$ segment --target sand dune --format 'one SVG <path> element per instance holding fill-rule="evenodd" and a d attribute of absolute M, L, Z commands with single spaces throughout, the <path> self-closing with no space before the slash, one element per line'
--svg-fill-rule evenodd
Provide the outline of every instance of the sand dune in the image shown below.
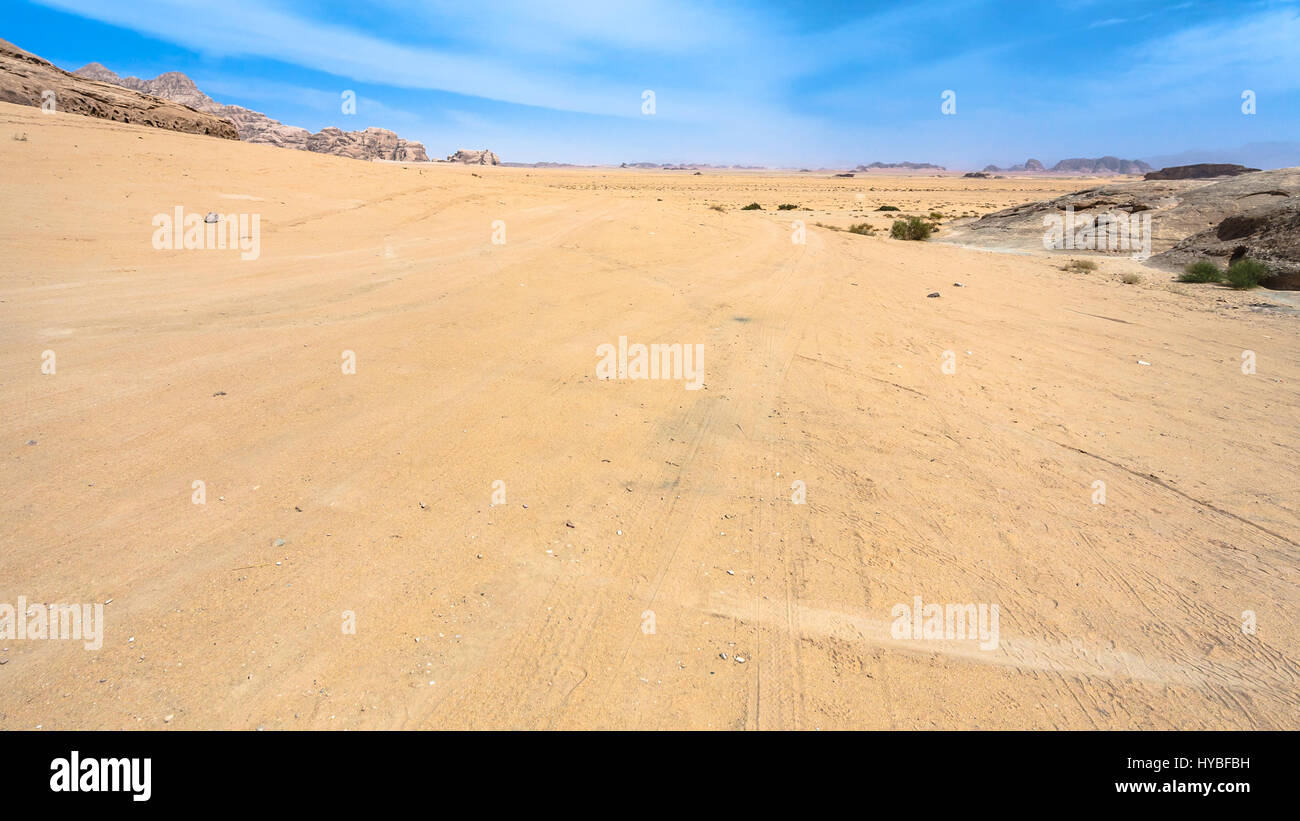
<path fill-rule="evenodd" d="M 1285 296 L 1177 284 L 1129 259 L 1105 258 L 1093 274 L 1063 273 L 1059 256 L 996 253 L 827 230 L 865 219 L 886 228 L 885 203 L 912 213 L 978 214 L 1069 192 L 1070 180 L 799 176 L 372 164 L 1 105 L 0 411 L 6 465 L 0 487 L 0 602 L 108 602 L 102 650 L 57 641 L 0 641 L 0 728 L 1278 728 L 1300 727 L 1300 566 L 1300 341 Z M 997 604 L 1000 646 L 894 638 L 891 609 L 920 595 L 927 602 Z M 152 217 L 175 210 L 259 215 L 259 255 L 244 262 L 236 250 L 154 250 Z M 597 348 L 622 336 L 634 343 L 703 345 L 703 389 L 686 391 L 683 380 L 596 380 Z M 1258 372 L 1244 375 L 1242 351 L 1253 351 Z M 41 373 L 44 351 L 56 354 L 56 373 Z M 1255 613 L 1258 632 L 1242 632 L 1243 611 Z"/>

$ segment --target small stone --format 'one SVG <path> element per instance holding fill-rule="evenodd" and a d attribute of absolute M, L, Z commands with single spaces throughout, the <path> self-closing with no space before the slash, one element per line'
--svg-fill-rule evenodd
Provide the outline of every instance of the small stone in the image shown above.
<path fill-rule="evenodd" d="M 571 521 L 567 521 L 566 519 L 565 526 L 571 528 L 576 528 L 576 525 Z"/>
<path fill-rule="evenodd" d="M 958 282 L 954 282 L 952 287 L 965 287 L 963 283 Z"/>
<path fill-rule="evenodd" d="M 932 292 L 927 295 L 927 298 L 938 298 L 941 296 L 939 292 Z"/>
<path fill-rule="evenodd" d="M 736 663 L 738 663 L 742 664 L 746 662 L 745 658 L 741 656 L 736 656 L 734 659 Z"/>
<path fill-rule="evenodd" d="M 166 716 L 165 715 L 164 719 L 164 723 L 170 723 L 173 719 L 174 718 L 174 714 L 170 714 Z"/>
<path fill-rule="evenodd" d="M 726 660 L 729 658 L 728 657 L 727 653 L 723 652 L 719 654 L 719 656 L 722 660 Z"/>
<path fill-rule="evenodd" d="M 273 541 L 273 546 L 278 547 L 283 546 L 286 544 L 285 540 L 281 538 L 278 538 Z"/>
<path fill-rule="evenodd" d="M 422 501 L 421 500 L 418 504 L 421 509 L 427 509 L 427 504 Z"/>

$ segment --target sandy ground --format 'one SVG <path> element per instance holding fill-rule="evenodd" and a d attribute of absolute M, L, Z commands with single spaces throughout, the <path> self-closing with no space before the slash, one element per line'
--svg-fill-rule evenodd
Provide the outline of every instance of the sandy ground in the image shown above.
<path fill-rule="evenodd" d="M 0 602 L 108 602 L 102 650 L 71 641 L 0 640 L 0 728 L 1295 728 L 1300 726 L 1300 430 L 1300 319 L 1266 294 L 1178 284 L 1127 259 L 1103 259 L 1093 274 L 1065 274 L 1060 257 L 1002 254 L 832 231 L 891 203 L 908 212 L 979 213 L 1072 190 L 1078 181 L 551 170 L 370 164 L 0 105 L 0 454 Z M 260 259 L 242 262 L 234 250 L 154 251 L 152 216 L 184 209 L 261 214 Z M 597 345 L 633 342 L 703 344 L 703 390 L 672 380 L 596 380 Z M 1000 646 L 985 651 L 969 640 L 903 640 L 892 635 L 893 607 L 927 602 L 998 605 Z M 794 219 L 806 221 L 806 244 L 791 242 Z M 494 220 L 505 221 L 506 244 L 492 244 Z M 1245 350 L 1256 353 L 1257 373 L 1241 372 Z M 44 351 L 56 353 L 56 373 L 41 373 Z M 343 374 L 343 351 L 355 352 L 356 374 Z M 1257 633 L 1243 632 L 1243 610 L 1256 614 Z M 194 504 L 193 481 L 205 482 L 206 504 Z"/>

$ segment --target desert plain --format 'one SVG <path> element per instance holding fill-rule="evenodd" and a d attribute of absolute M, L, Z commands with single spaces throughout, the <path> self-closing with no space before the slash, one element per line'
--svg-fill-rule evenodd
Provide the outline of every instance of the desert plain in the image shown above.
<path fill-rule="evenodd" d="M 1079 179 L 692 172 L 369 163 L 0 104 L 0 601 L 104 603 L 103 647 L 89 651 L 76 641 L 0 641 L 0 729 L 688 728 L 701 729 L 1295 729 L 1300 726 L 1300 340 L 1295 295 L 1183 284 L 1126 256 L 980 251 L 941 241 L 953 220 L 1078 190 Z M 260 215 L 259 252 L 154 249 L 152 218 L 175 210 Z M 597 379 L 597 347 L 618 341 L 703 346 L 701 389 L 677 380 Z M 997 604 L 999 644 L 896 638 L 893 608 L 923 602 Z M 884 206 L 945 216 L 930 242 L 891 240 Z M 835 229 L 866 220 L 881 230 L 865 236 Z M 1097 261 L 1095 271 L 1062 270 L 1075 257 Z"/>

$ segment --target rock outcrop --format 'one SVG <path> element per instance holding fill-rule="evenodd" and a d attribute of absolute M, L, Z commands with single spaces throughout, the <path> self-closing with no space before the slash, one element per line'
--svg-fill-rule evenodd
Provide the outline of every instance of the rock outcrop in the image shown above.
<path fill-rule="evenodd" d="M 1054 217 L 1063 218 L 1068 207 L 1076 219 L 1105 214 L 1151 214 L 1151 256 L 1148 263 L 1173 271 L 1192 261 L 1208 258 L 1222 265 L 1244 256 L 1265 263 L 1274 275 L 1263 283 L 1266 287 L 1300 289 L 1300 168 L 1244 173 L 1233 177 L 1209 179 L 1144 180 L 1093 187 L 1049 201 L 1034 202 L 990 214 L 965 225 L 954 225 L 943 240 L 980 247 L 1043 250 L 1047 224 Z"/>
<path fill-rule="evenodd" d="M 447 157 L 446 161 L 466 164 L 483 165 L 500 165 L 500 160 L 492 151 L 484 149 L 479 151 L 462 149 Z"/>
<path fill-rule="evenodd" d="M 76 76 L 116 85 L 183 104 L 199 111 L 207 112 L 233 122 L 241 141 L 347 157 L 356 159 L 416 162 L 428 162 L 428 156 L 422 143 L 401 139 L 394 132 L 378 128 L 347 132 L 332 126 L 314 134 L 307 129 L 286 125 L 259 112 L 239 106 L 218 103 L 199 89 L 188 76 L 179 72 L 168 72 L 150 80 L 133 77 L 120 77 L 99 63 L 92 63 L 74 72 Z"/>
<path fill-rule="evenodd" d="M 69 73 L 5 40 L 0 40 L 0 102 L 34 106 L 51 105 L 56 111 L 227 139 L 239 139 L 235 124 L 217 114 L 192 107 L 183 102 L 108 83 L 98 77 Z"/>
<path fill-rule="evenodd" d="M 1203 179 L 1224 176 L 1236 176 L 1241 174 L 1257 172 L 1261 169 L 1247 167 L 1235 164 L 1217 164 L 1204 163 L 1182 166 L 1173 166 L 1146 173 L 1144 180 L 1166 180 Z"/>

